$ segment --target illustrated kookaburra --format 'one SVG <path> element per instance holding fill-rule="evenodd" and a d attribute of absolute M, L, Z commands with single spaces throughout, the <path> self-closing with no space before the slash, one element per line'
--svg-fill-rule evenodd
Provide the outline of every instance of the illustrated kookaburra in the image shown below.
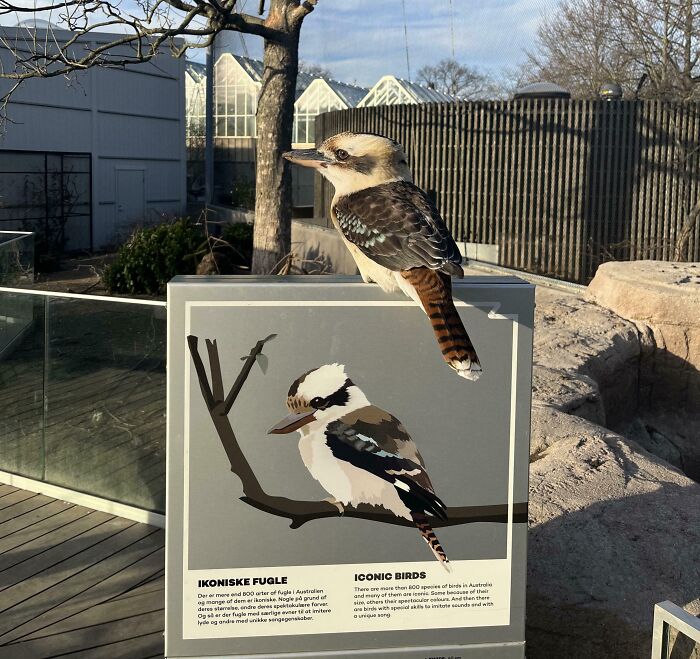
<path fill-rule="evenodd" d="M 453 304 L 451 276 L 463 276 L 460 251 L 436 208 L 425 193 L 414 184 L 402 146 L 397 142 L 378 135 L 344 132 L 327 139 L 318 149 L 298 150 L 285 153 L 284 157 L 294 163 L 315 169 L 334 185 L 335 193 L 331 206 L 331 217 L 353 257 L 365 282 L 375 282 L 386 292 L 401 290 L 420 305 L 429 318 L 444 359 L 460 376 L 474 381 L 479 377 L 482 369 L 473 345 Z"/>
<path fill-rule="evenodd" d="M 444 564 L 448 563 L 447 556 L 430 525 L 428 515 L 446 520 L 446 506 L 436 495 L 421 455 L 401 422 L 389 413 L 371 404 L 362 391 L 348 377 L 343 366 L 335 363 L 312 370 L 297 378 L 289 389 L 286 404 L 290 414 L 269 430 L 270 434 L 285 434 L 298 430 L 300 434 L 299 449 L 303 462 L 311 474 L 332 497 L 327 501 L 337 506 L 342 513 L 346 504 L 356 507 L 362 503 L 380 507 L 414 523 L 437 559 Z"/>

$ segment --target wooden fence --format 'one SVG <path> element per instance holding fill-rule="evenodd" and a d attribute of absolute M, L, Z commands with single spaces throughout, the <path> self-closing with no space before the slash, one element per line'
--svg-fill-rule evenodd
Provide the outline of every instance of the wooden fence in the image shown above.
<path fill-rule="evenodd" d="M 361 108 L 324 114 L 316 118 L 316 134 L 320 140 L 342 131 L 373 132 L 394 138 L 404 144 L 417 184 L 429 192 L 457 240 L 498 246 L 501 265 L 587 284 L 602 261 L 648 259 L 672 260 L 680 231 L 700 213 L 700 104 L 675 104 L 653 101 L 584 101 L 544 100 L 427 104 Z M 330 186 L 317 180 L 314 216 L 327 217 L 332 194 Z M 700 229 L 693 227 L 681 258 L 700 261 Z"/>

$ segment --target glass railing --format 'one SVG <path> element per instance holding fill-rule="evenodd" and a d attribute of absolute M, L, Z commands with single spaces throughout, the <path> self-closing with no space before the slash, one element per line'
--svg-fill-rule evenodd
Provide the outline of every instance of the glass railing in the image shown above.
<path fill-rule="evenodd" d="M 34 233 L 0 231 L 0 286 L 21 287 L 34 281 Z"/>
<path fill-rule="evenodd" d="M 51 293 L 18 289 L 5 283 L 0 287 L 0 469 L 153 511 L 164 512 L 165 495 L 166 319 L 165 302 Z"/>

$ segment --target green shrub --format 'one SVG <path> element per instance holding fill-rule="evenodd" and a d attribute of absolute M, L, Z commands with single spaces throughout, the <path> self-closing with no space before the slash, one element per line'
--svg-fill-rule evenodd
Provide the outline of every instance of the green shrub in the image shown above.
<path fill-rule="evenodd" d="M 114 262 L 107 266 L 102 277 L 104 284 L 110 292 L 132 294 L 158 294 L 164 292 L 168 281 L 175 275 L 186 275 L 195 273 L 205 239 L 202 229 L 185 218 L 156 226 L 137 229 L 128 242 L 121 246 Z"/>
<path fill-rule="evenodd" d="M 254 210 L 256 193 L 255 182 L 246 180 L 239 180 L 234 182 L 230 192 L 229 197 L 226 201 L 235 208 L 242 208 L 250 210 Z"/>
<path fill-rule="evenodd" d="M 245 223 L 233 223 L 225 226 L 221 234 L 222 239 L 230 245 L 234 253 L 231 258 L 232 264 L 249 266 L 251 265 L 253 250 L 253 225 Z"/>

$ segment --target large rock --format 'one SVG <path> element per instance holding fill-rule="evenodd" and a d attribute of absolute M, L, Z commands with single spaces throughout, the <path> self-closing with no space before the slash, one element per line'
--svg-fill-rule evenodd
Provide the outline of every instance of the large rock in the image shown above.
<path fill-rule="evenodd" d="M 700 263 L 673 263 L 653 261 L 631 262 L 612 262 L 601 265 L 588 288 L 588 293 L 591 299 L 622 317 L 651 328 L 657 349 L 643 375 L 642 389 L 646 391 L 646 403 L 655 406 L 665 406 L 671 404 L 677 409 L 696 410 L 700 408 Z"/>
<path fill-rule="evenodd" d="M 596 658 L 637 659 L 650 653 L 653 605 L 668 598 L 695 614 L 700 613 L 700 485 L 629 440 L 587 421 L 541 404 L 533 410 L 533 453 L 530 475 L 530 515 L 527 624 L 529 658 Z"/>
<path fill-rule="evenodd" d="M 581 296 L 558 290 L 538 288 L 535 321 L 533 389 L 533 397 L 560 409 L 602 424 L 614 426 L 620 421 L 634 415 L 638 407 L 639 363 L 643 353 L 647 348 L 647 342 L 634 323 L 621 318 L 611 311 L 586 300 Z"/>
<path fill-rule="evenodd" d="M 672 465 L 684 465 L 676 430 L 687 415 L 643 416 L 644 391 L 640 374 L 654 359 L 656 347 L 653 333 L 645 324 L 629 321 L 577 294 L 538 287 L 535 329 L 531 449 L 528 602 L 528 658 L 556 657 L 636 659 L 650 654 L 653 604 L 668 598 L 696 614 L 700 612 L 700 567 L 697 549 L 700 544 L 700 486 Z M 627 428 L 656 455 L 649 454 L 641 445 L 608 429 L 610 425 Z M 674 657 L 691 657 L 677 648 Z"/>

